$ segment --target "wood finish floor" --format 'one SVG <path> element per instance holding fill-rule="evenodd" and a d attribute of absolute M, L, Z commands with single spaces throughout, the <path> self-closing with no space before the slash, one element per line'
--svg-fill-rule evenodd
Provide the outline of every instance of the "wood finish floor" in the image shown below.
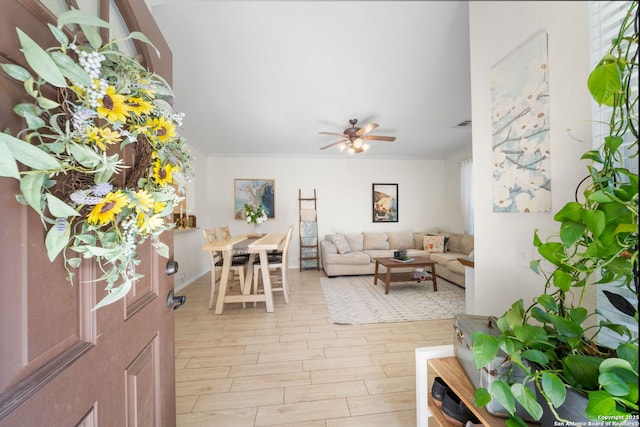
<path fill-rule="evenodd" d="M 274 313 L 266 313 L 264 303 L 250 303 L 243 309 L 241 304 L 227 304 L 221 316 L 207 309 L 210 289 L 210 275 L 205 275 L 178 294 L 187 296 L 186 304 L 176 311 L 176 385 L 178 426 L 221 426 L 225 427 L 262 426 L 348 427 L 400 427 L 416 425 L 415 384 L 415 348 L 432 345 L 451 344 L 453 339 L 453 319 L 396 323 L 357 325 L 341 325 L 333 324 L 326 305 L 319 279 L 324 273 L 313 270 L 302 271 L 290 270 L 292 286 L 289 304 L 285 304 L 281 291 L 274 294 Z"/>

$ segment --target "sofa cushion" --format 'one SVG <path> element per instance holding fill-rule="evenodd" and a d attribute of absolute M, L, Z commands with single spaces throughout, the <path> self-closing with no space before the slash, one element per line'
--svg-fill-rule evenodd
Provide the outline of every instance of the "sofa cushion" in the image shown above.
<path fill-rule="evenodd" d="M 364 233 L 364 245 L 363 250 L 375 249 L 390 249 L 389 243 L 388 241 L 388 237 L 386 233 Z"/>
<path fill-rule="evenodd" d="M 465 233 L 462 237 L 461 241 L 461 245 L 460 252 L 467 254 L 471 253 L 474 249 L 474 237 L 470 235 Z"/>
<path fill-rule="evenodd" d="M 330 236 L 329 239 L 336 247 L 339 254 L 346 254 L 352 251 L 352 250 L 344 235 L 340 233 L 337 233 Z"/>
<path fill-rule="evenodd" d="M 430 235 L 426 235 L 424 238 L 424 247 L 427 252 L 432 253 L 444 253 L 444 248 L 445 236 L 443 235 L 434 236 Z"/>
<path fill-rule="evenodd" d="M 363 244 L 363 237 L 362 233 L 358 233 L 356 234 L 344 234 L 345 237 L 348 243 L 352 250 L 353 251 L 361 251 L 364 249 Z"/>
<path fill-rule="evenodd" d="M 447 247 L 447 251 L 451 252 L 460 253 L 462 252 L 462 239 L 463 235 L 459 233 L 449 233 L 449 238 Z"/>
<path fill-rule="evenodd" d="M 424 236 L 428 233 L 422 232 L 415 232 L 413 233 L 414 241 L 414 248 L 416 249 L 420 249 L 420 250 L 424 249 L 424 240 L 423 242 Z"/>
<path fill-rule="evenodd" d="M 450 260 L 451 261 L 457 260 L 458 257 L 464 256 L 465 255 L 458 253 L 446 252 L 444 253 L 431 253 L 430 256 L 430 260 L 435 262 L 441 265 L 446 266 Z"/>
<path fill-rule="evenodd" d="M 394 251 L 393 249 L 373 249 L 369 250 L 365 250 L 364 253 L 371 258 L 371 262 L 375 262 L 375 258 L 389 258 L 393 257 Z"/>
<path fill-rule="evenodd" d="M 446 265 L 449 270 L 453 272 L 461 274 L 465 274 L 465 268 L 463 264 L 461 263 L 456 259 L 457 260 L 452 260 L 447 263 Z"/>
<path fill-rule="evenodd" d="M 354 251 L 346 254 L 325 254 L 325 261 L 330 264 L 353 265 L 371 264 L 371 258 L 366 254 L 362 252 L 358 251 Z"/>
<path fill-rule="evenodd" d="M 390 232 L 387 233 L 389 245 L 389 248 L 394 249 L 411 249 L 415 248 L 415 245 L 413 235 L 411 232 Z"/>

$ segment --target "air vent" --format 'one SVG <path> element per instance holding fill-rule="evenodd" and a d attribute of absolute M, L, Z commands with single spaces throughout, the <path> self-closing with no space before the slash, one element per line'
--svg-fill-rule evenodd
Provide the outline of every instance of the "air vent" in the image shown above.
<path fill-rule="evenodd" d="M 454 126 L 457 127 L 470 127 L 472 123 L 472 121 L 470 120 L 465 120 Z"/>

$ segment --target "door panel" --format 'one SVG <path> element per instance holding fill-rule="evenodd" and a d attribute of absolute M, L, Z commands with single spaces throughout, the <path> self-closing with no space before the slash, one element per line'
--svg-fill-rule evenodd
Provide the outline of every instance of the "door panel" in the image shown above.
<path fill-rule="evenodd" d="M 16 180 L 0 177 L 0 267 L 2 274 L 3 297 L 0 301 L 0 426 L 175 426 L 174 327 L 173 310 L 166 307 L 166 296 L 173 287 L 173 281 L 165 273 L 166 260 L 158 255 L 149 242 L 138 248 L 141 263 L 135 271 L 144 274 L 124 299 L 95 311 L 91 309 L 106 295 L 103 283 L 93 281 L 102 274 L 91 260 L 84 260 L 73 284 L 69 283 L 61 256 L 50 263 L 44 244 L 46 231 L 38 215 L 15 200 L 20 191 Z M 46 25 L 55 22 L 55 17 L 36 0 L 15 0 L 3 5 L 0 17 L 0 62 L 27 66 L 20 52 L 15 28 L 19 27 L 43 47 L 57 45 Z M 144 45 L 135 44 L 145 63 L 170 82 L 171 76 L 171 54 L 143 1 L 134 0 L 103 1 L 100 9 L 103 19 L 108 20 L 111 5 L 117 5 L 130 31 L 140 31 L 147 35 L 161 52 L 161 59 L 150 57 L 154 53 Z M 0 71 L 0 130 L 10 128 L 14 135 L 24 125 L 11 110 L 18 102 L 31 102 L 21 85 Z M 173 233 L 165 232 L 160 239 L 169 246 L 173 256 Z"/>

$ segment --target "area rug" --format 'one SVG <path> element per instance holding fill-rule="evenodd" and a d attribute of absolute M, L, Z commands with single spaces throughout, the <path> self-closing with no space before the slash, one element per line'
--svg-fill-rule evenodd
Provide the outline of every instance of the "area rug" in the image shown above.
<path fill-rule="evenodd" d="M 336 324 L 360 324 L 394 322 L 399 322 L 453 318 L 456 314 L 465 313 L 465 289 L 443 280 L 437 280 L 438 292 L 433 292 L 432 282 L 404 282 L 392 283 L 389 294 L 384 293 L 385 285 L 379 281 L 377 285 L 373 286 L 373 276 L 339 276 L 333 278 L 321 277 L 320 281 L 331 317 Z"/>

